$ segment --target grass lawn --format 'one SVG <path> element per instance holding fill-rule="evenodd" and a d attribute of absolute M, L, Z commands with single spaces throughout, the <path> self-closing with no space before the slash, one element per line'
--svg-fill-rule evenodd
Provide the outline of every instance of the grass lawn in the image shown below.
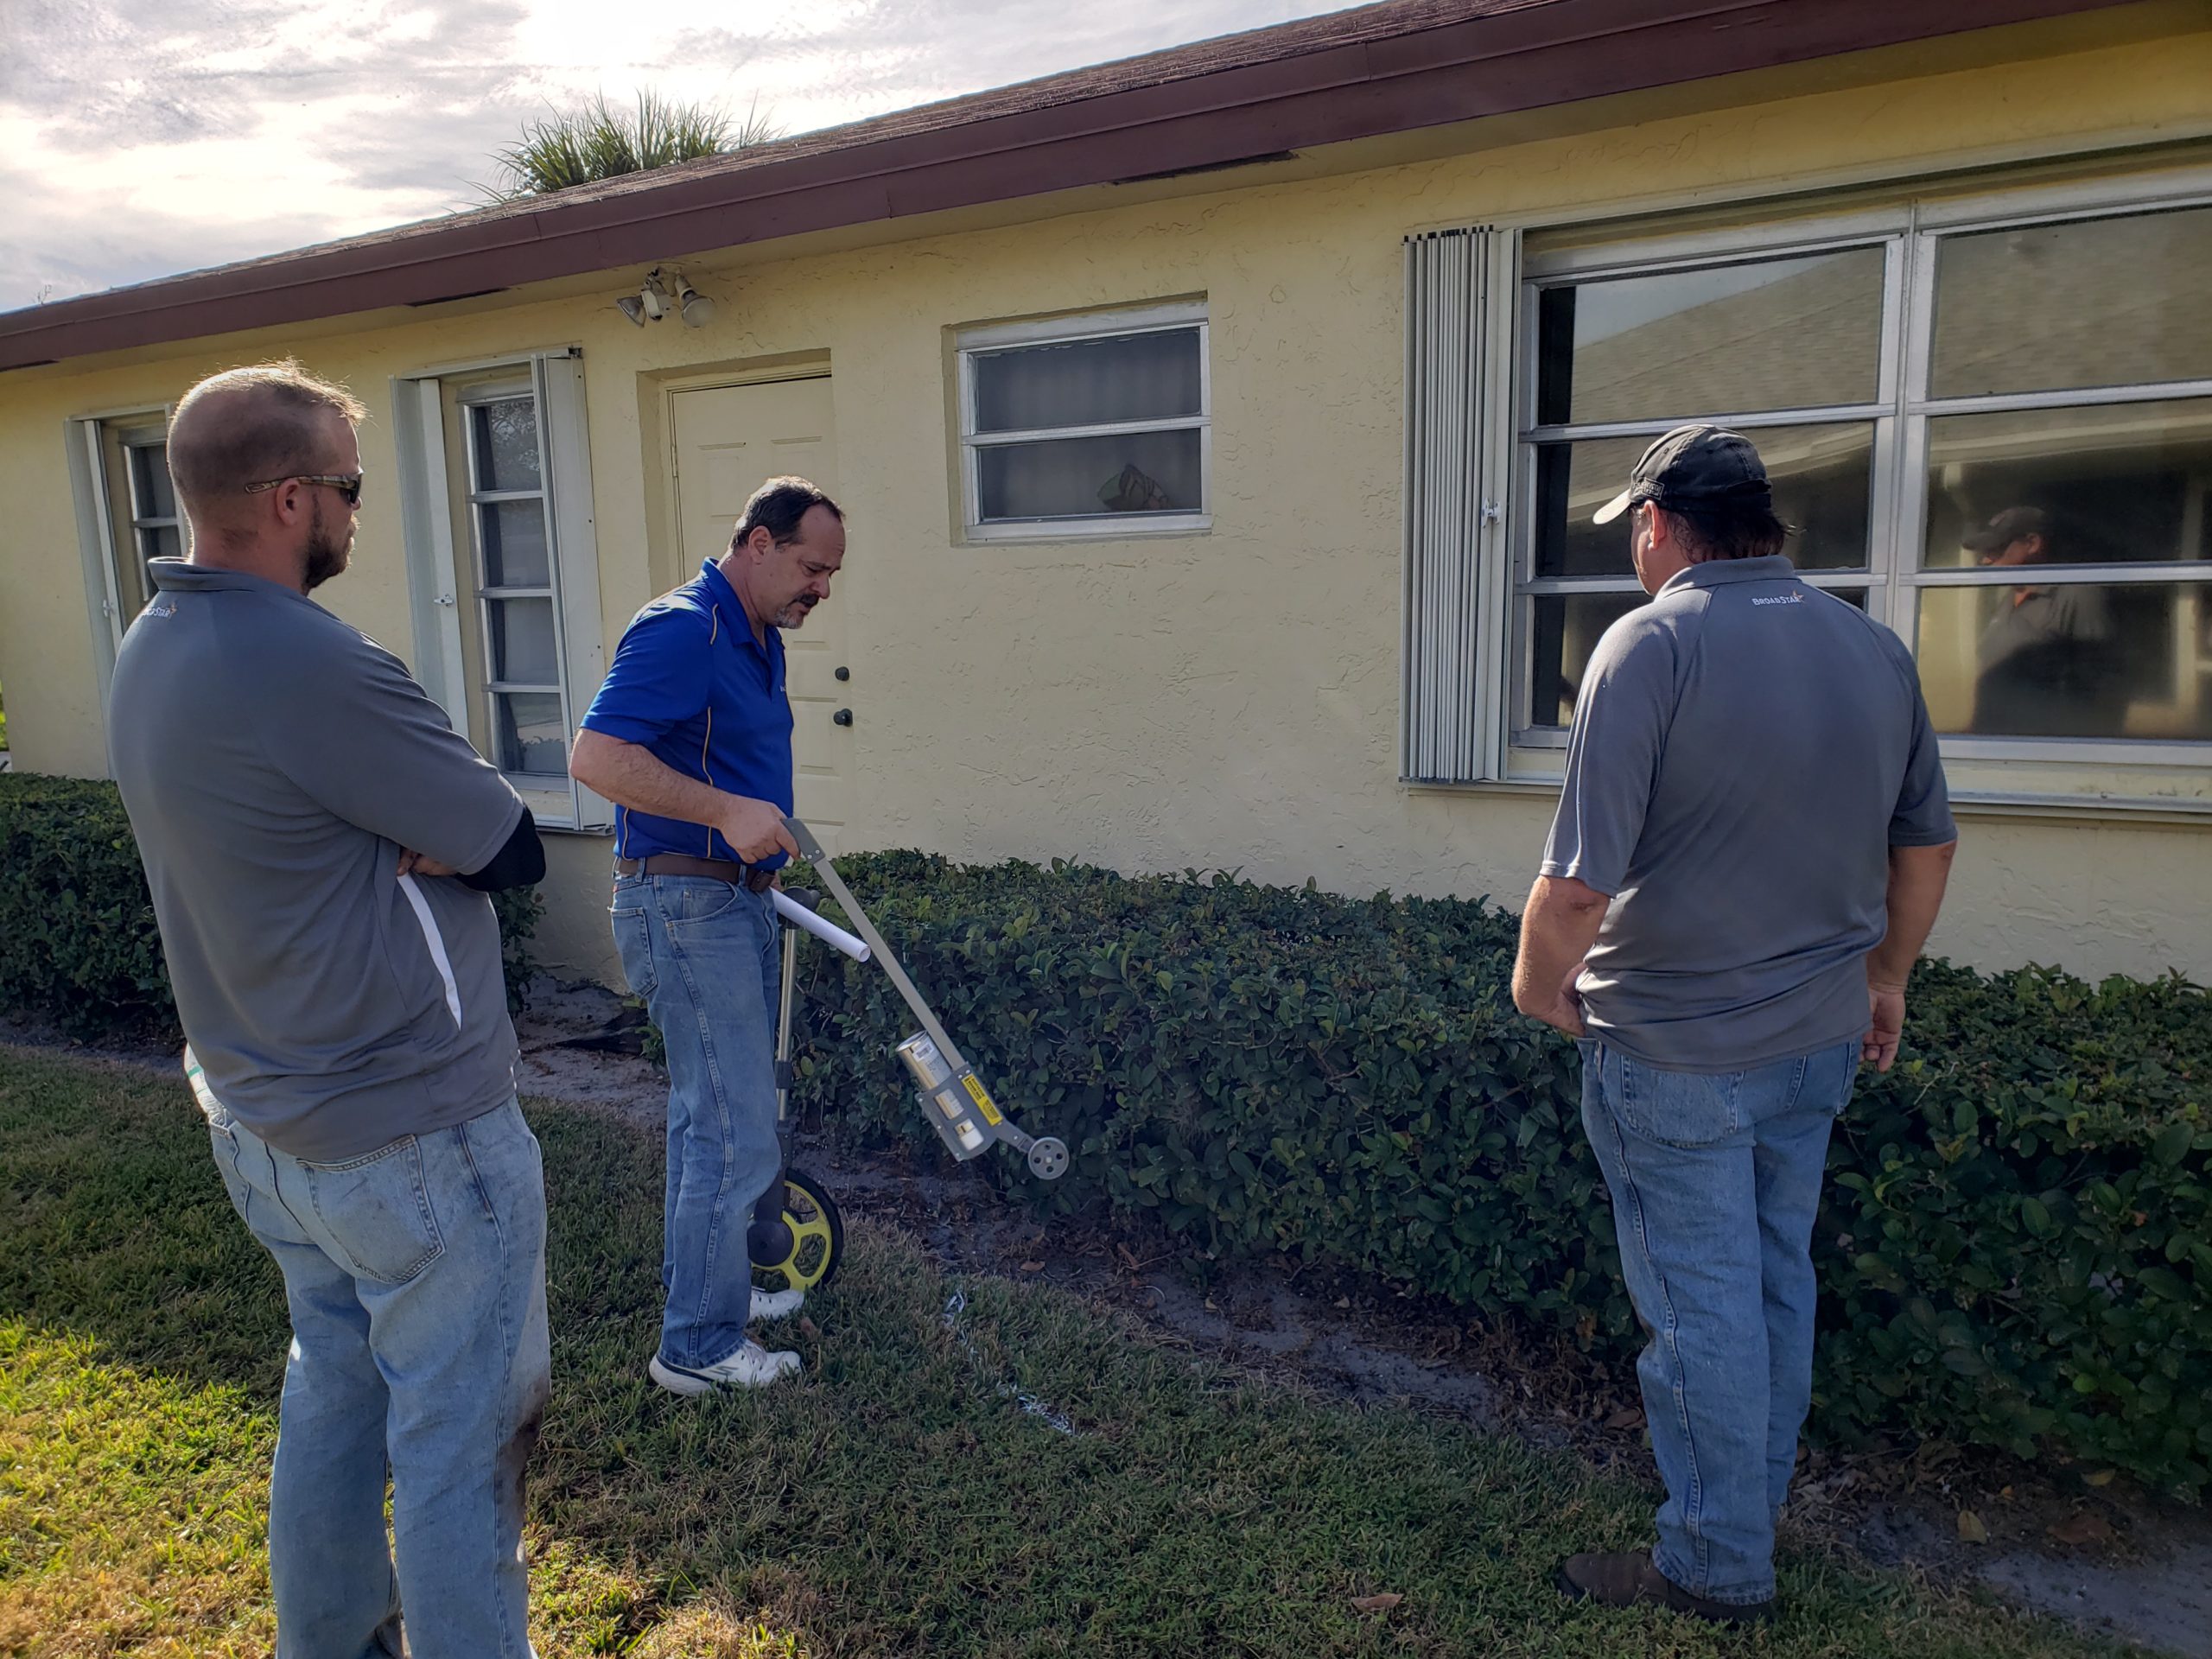
<path fill-rule="evenodd" d="M 899 1233 L 859 1224 L 841 1279 L 810 1307 L 804 1381 L 753 1397 L 678 1402 L 650 1385 L 643 1370 L 656 1334 L 661 1192 L 658 1138 L 580 1112 L 536 1106 L 551 1202 L 555 1393 L 531 1492 L 535 1634 L 541 1656 L 1022 1655 L 2065 1656 L 2118 1651 L 1905 1579 L 1855 1576 L 1819 1560 L 1784 1563 L 1785 1618 L 1758 1634 L 1721 1633 L 1672 1615 L 1596 1611 L 1564 1604 L 1549 1582 L 1561 1554 L 1644 1541 L 1650 1496 L 1553 1456 L 1416 1415 L 1323 1402 L 1148 1346 L 1116 1319 L 1050 1287 L 951 1281 Z M 261 1655 L 270 1649 L 261 1512 L 286 1335 L 276 1272 L 229 1209 L 183 1086 L 0 1047 L 0 1655 Z M 1004 1378 L 1065 1414 L 1077 1433 L 1064 1436 L 996 1391 Z M 941 1322 L 954 1289 L 968 1294 L 964 1346 Z M 1353 1604 L 1384 1593 L 1403 1599 L 1376 1611 Z"/>

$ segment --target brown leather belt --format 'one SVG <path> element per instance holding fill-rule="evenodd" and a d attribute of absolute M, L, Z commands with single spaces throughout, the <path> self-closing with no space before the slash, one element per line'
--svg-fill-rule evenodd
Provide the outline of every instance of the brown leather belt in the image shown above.
<path fill-rule="evenodd" d="M 658 854 L 641 859 L 619 858 L 614 861 L 617 874 L 623 875 L 678 875 L 703 877 L 744 887 L 747 891 L 759 893 L 772 887 L 776 871 L 727 861 L 706 859 L 672 854 Z"/>

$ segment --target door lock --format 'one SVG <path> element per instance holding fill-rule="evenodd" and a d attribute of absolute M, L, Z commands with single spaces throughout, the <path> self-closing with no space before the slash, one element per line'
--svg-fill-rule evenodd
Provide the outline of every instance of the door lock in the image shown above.
<path fill-rule="evenodd" d="M 849 681 L 850 677 L 850 671 L 848 666 L 841 665 L 834 669 L 834 678 L 841 683 Z"/>
<path fill-rule="evenodd" d="M 850 708 L 841 708 L 833 714 L 833 723 L 841 727 L 850 727 L 853 723 L 853 715 Z"/>

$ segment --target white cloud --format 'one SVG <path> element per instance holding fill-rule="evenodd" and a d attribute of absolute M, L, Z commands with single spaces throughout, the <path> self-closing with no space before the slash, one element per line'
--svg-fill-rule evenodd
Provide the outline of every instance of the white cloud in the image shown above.
<path fill-rule="evenodd" d="M 530 118 L 602 92 L 619 104 L 647 86 L 683 99 L 718 99 L 741 116 L 755 105 L 786 131 L 803 131 L 1052 73 L 1335 9 L 1310 0 L 1131 0 L 1118 8 L 1072 8 L 1063 0 L 737 0 L 713 8 L 612 8 L 596 0 L 8 0 L 8 41 L 0 81 L 0 309 L 282 250 L 480 204 L 496 151 Z"/>

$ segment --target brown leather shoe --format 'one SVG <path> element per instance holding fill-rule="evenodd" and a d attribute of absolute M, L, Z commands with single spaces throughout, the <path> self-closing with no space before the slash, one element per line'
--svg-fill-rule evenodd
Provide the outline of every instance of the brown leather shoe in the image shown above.
<path fill-rule="evenodd" d="M 1697 1597 L 1677 1586 L 1659 1571 L 1648 1553 L 1581 1554 L 1571 1557 L 1560 1567 L 1555 1582 L 1569 1599 L 1591 1600 L 1607 1606 L 1661 1605 L 1713 1622 L 1736 1624 L 1762 1623 L 1772 1618 L 1775 1605 L 1772 1599 L 1750 1604 L 1728 1603 Z"/>

